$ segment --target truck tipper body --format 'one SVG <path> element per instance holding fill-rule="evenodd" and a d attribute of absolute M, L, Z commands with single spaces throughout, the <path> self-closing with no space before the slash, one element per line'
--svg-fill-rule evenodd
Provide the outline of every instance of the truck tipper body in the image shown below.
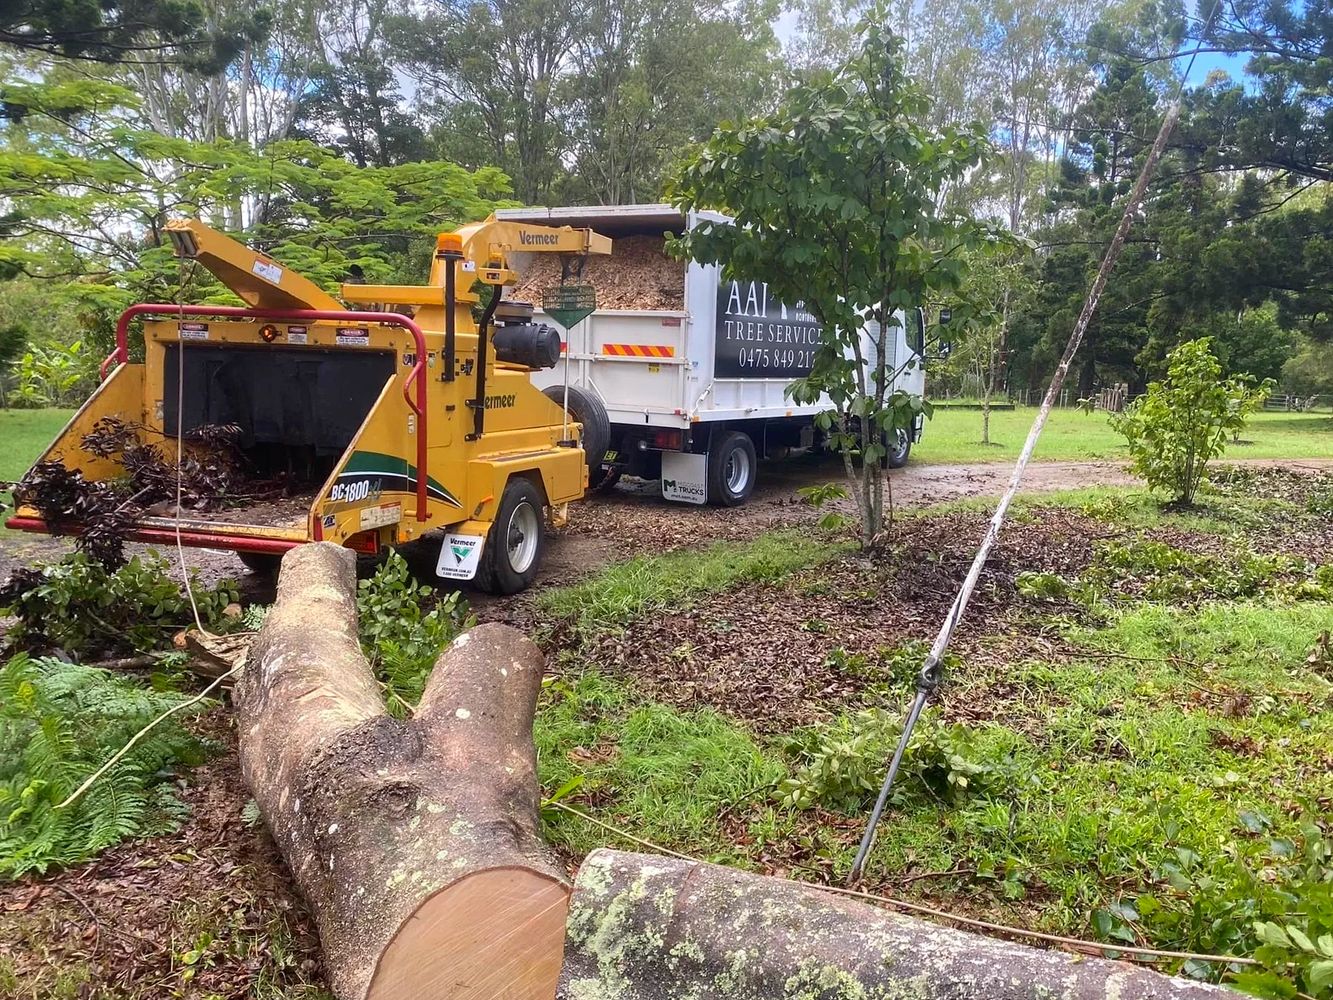
<path fill-rule="evenodd" d="M 613 483 L 621 473 L 661 480 L 663 497 L 684 502 L 743 503 L 755 486 L 759 457 L 777 457 L 821 444 L 814 418 L 831 404 L 796 405 L 787 393 L 793 379 L 809 374 L 823 332 L 799 303 L 782 303 L 769 294 L 766 284 L 725 279 L 719 266 L 663 259 L 660 250 L 650 266 L 662 272 L 641 276 L 652 308 L 622 308 L 601 298 L 598 311 L 568 331 L 562 364 L 535 374 L 535 384 L 553 388 L 567 384 L 597 395 L 608 411 L 612 438 L 601 469 L 593 472 L 594 483 Z M 496 218 L 541 225 L 590 227 L 613 238 L 613 254 L 598 263 L 601 272 L 619 267 L 618 249 L 641 237 L 661 239 L 664 233 L 680 233 L 704 217 L 725 221 L 725 216 L 685 214 L 667 204 L 499 210 Z M 919 309 L 899 315 L 899 325 L 888 340 L 887 370 L 897 372 L 893 388 L 924 393 L 924 330 Z M 903 465 L 922 428 L 919 424 L 889 445 L 891 466 Z M 521 282 L 509 293 L 522 295 L 524 272 L 536 263 L 533 255 L 517 252 L 511 260 Z M 873 361 L 877 329 L 863 333 L 863 353 Z M 537 303 L 535 319 L 549 322 Z"/>

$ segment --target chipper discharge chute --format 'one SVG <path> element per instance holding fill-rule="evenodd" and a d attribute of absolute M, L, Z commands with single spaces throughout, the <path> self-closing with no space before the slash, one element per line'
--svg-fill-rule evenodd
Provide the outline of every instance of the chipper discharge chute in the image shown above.
<path fill-rule="evenodd" d="M 125 497 L 117 517 L 126 540 L 233 550 L 254 569 L 272 569 L 284 551 L 306 541 L 327 539 L 369 554 L 443 529 L 437 571 L 444 578 L 475 579 L 483 589 L 510 594 L 531 583 L 543 552 L 546 514 L 562 518 L 566 503 L 581 497 L 609 439 L 605 411 L 591 393 L 536 389 L 531 372 L 558 364 L 562 347 L 558 331 L 532 321 L 532 306 L 501 299 L 503 287 L 514 282 L 506 254 L 517 249 L 581 256 L 610 253 L 611 241 L 589 230 L 491 220 L 439 236 L 428 283 L 421 286 L 345 284 L 340 293 L 351 309 L 299 274 L 196 221 L 172 221 L 167 228 L 178 254 L 212 271 L 246 306 L 138 304 L 125 311 L 118 322 L 116 348 L 103 364 L 102 382 L 16 490 L 17 510 L 8 528 L 74 535 L 90 528 L 89 504 L 71 500 L 71 486 Z M 179 469 L 210 469 L 219 464 L 239 470 L 218 495 L 201 498 L 193 488 L 177 503 Z M 133 322 L 143 322 L 144 361 L 131 361 L 128 337 Z M 56 476 L 66 488 L 43 489 Z"/>

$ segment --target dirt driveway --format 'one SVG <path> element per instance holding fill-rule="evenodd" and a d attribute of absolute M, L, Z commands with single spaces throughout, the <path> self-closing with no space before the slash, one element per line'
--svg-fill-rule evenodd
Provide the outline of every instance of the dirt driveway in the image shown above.
<path fill-rule="evenodd" d="M 567 583 L 618 559 L 721 540 L 745 539 L 772 528 L 814 522 L 814 513 L 797 492 L 799 488 L 842 479 L 841 462 L 834 456 L 809 456 L 761 464 L 758 487 L 749 504 L 733 510 L 663 501 L 657 481 L 625 480 L 611 492 L 571 506 L 569 525 L 551 535 L 537 588 Z M 890 474 L 895 504 L 914 507 L 969 497 L 998 496 L 1007 484 L 1013 468 L 1008 462 L 965 465 L 911 465 Z M 1043 492 L 1100 485 L 1129 485 L 1136 481 L 1120 462 L 1049 462 L 1030 465 L 1024 478 L 1023 492 Z M 272 584 L 246 572 L 231 553 L 212 550 L 187 550 L 186 559 L 205 583 L 235 576 L 249 601 L 271 601 Z M 70 547 L 66 540 L 9 533 L 0 538 L 0 580 L 16 567 L 57 558 Z M 439 542 L 428 538 L 403 550 L 422 579 L 430 579 Z M 1235 464 L 1333 469 L 1333 459 L 1240 461 Z M 488 605 L 491 601 L 475 594 L 475 603 Z"/>

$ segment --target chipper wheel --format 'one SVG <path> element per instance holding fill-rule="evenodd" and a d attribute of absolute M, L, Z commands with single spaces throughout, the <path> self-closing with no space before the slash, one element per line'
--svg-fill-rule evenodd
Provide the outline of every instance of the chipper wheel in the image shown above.
<path fill-rule="evenodd" d="M 516 593 L 528 587 L 536 577 L 545 546 L 545 530 L 543 512 L 545 501 L 541 491 L 528 479 L 516 476 L 509 479 L 502 495 L 497 515 L 489 532 L 476 577 L 477 586 L 486 592 L 505 595 Z"/>

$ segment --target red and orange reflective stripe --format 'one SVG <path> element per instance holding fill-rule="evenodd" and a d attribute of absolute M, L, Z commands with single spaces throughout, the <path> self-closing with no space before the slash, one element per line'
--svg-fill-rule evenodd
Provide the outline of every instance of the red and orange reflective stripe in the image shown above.
<path fill-rule="evenodd" d="M 602 354 L 610 356 L 660 358 L 671 358 L 675 356 L 674 346 L 667 345 L 621 344 L 607 343 L 602 346 Z"/>

